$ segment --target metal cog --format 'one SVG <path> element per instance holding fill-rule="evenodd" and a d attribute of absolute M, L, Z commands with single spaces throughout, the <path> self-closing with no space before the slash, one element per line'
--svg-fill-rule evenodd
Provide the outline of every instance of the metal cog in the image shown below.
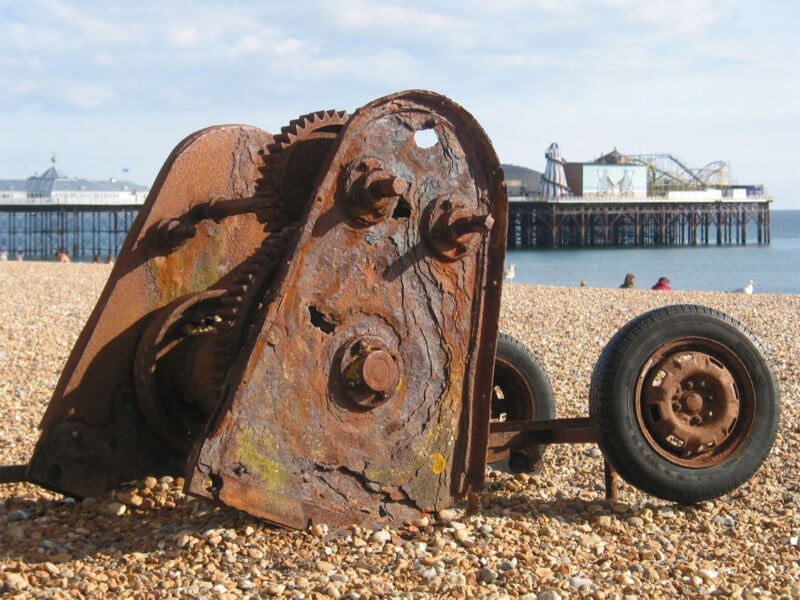
<path fill-rule="evenodd" d="M 281 133 L 274 136 L 274 142 L 268 146 L 271 154 L 274 150 L 285 151 L 297 142 L 307 141 L 316 137 L 322 137 L 329 140 L 337 137 L 342 126 L 349 120 L 348 112 L 330 109 L 314 112 L 298 117 L 282 128 Z"/>
<path fill-rule="evenodd" d="M 287 213 L 291 220 L 299 219 L 301 215 L 297 213 L 305 208 L 308 197 L 320 174 L 321 168 L 331 146 L 349 118 L 347 111 L 323 110 L 298 117 L 282 128 L 280 134 L 275 135 L 273 143 L 268 146 L 264 169 L 266 190 L 269 197 L 277 200 Z"/>
<path fill-rule="evenodd" d="M 262 193 L 269 199 L 270 204 L 279 208 L 280 216 L 265 223 L 265 237 L 261 245 L 233 274 L 231 287 L 222 299 L 220 334 L 216 341 L 214 379 L 219 389 L 223 387 L 240 348 L 245 343 L 248 331 L 257 314 L 269 301 L 270 289 L 274 283 L 274 269 L 284 258 L 288 244 L 302 224 L 301 220 L 305 214 L 310 194 L 320 175 L 322 166 L 340 131 L 350 117 L 346 111 L 326 110 L 302 115 L 285 126 L 268 147 L 264 157 Z"/>

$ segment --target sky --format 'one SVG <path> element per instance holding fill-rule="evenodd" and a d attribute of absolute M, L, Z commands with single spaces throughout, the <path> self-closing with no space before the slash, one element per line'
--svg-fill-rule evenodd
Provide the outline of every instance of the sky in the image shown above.
<path fill-rule="evenodd" d="M 24 178 L 47 169 L 54 155 L 57 168 L 69 176 L 97 179 L 115 177 L 150 186 L 171 150 L 188 134 L 211 125 L 242 122 L 276 134 L 295 117 L 325 108 L 351 111 L 380 97 L 408 89 L 427 89 L 447 96 L 469 111 L 487 131 L 501 162 L 544 171 L 546 148 L 555 141 L 568 161 L 588 162 L 615 148 L 625 154 L 671 154 L 693 169 L 725 160 L 732 184 L 763 184 L 776 209 L 800 209 L 797 168 L 800 133 L 800 3 L 781 0 L 485 0 L 436 1 L 338 0 L 227 0 L 0 0 L 0 178 Z"/>

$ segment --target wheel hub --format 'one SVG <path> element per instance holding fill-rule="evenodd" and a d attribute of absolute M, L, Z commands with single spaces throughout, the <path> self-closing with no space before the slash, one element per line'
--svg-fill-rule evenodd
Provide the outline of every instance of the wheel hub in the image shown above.
<path fill-rule="evenodd" d="M 737 383 L 740 367 L 727 350 L 707 340 L 684 340 L 663 347 L 654 355 L 640 378 L 639 400 L 637 404 L 637 418 L 654 450 L 663 457 L 679 465 L 700 468 L 719 463 L 739 446 L 743 437 L 737 434 L 737 425 L 746 426 L 740 413 L 740 389 Z"/>
<path fill-rule="evenodd" d="M 698 415 L 703 407 L 703 397 L 699 394 L 694 392 L 690 392 L 692 393 L 685 394 L 683 398 L 683 405 L 685 408 L 685 410 L 693 415 Z"/>

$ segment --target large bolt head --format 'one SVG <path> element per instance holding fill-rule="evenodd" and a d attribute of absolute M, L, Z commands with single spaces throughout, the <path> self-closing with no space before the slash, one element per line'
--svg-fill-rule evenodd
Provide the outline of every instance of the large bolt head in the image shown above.
<path fill-rule="evenodd" d="M 426 207 L 423 232 L 429 247 L 437 258 L 446 261 L 455 261 L 478 248 L 491 231 L 494 224 L 494 217 L 488 213 L 484 214 L 479 212 L 478 207 L 469 207 L 470 203 L 466 198 L 460 198 L 455 195 L 445 195 L 437 198 Z"/>
<path fill-rule="evenodd" d="M 366 354 L 361 365 L 361 374 L 364 385 L 374 392 L 379 393 L 388 394 L 396 388 L 399 376 L 397 365 L 391 355 L 387 352 L 383 350 L 374 350 Z"/>
<path fill-rule="evenodd" d="M 400 369 L 397 360 L 386 343 L 377 337 L 367 336 L 353 339 L 342 348 L 340 367 L 342 390 L 349 403 L 353 404 L 363 409 L 372 409 L 390 399 L 398 388 L 400 380 Z"/>

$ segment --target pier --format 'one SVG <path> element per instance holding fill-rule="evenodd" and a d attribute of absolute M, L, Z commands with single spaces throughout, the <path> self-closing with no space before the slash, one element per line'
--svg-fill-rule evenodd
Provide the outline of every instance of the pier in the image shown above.
<path fill-rule="evenodd" d="M 0 237 L 12 260 L 17 252 L 23 252 L 26 259 L 52 260 L 56 252 L 62 249 L 75 259 L 89 259 L 95 256 L 104 258 L 108 255 L 116 256 L 141 206 L 137 204 L 109 206 L 95 205 L 69 206 L 50 206 L 38 205 L 29 207 L 9 205 L 0 205 Z"/>
<path fill-rule="evenodd" d="M 770 244 L 770 197 L 763 194 L 763 186 L 730 185 L 723 163 L 712 163 L 701 169 L 691 170 L 671 155 L 639 155 L 626 157 L 615 151 L 591 163 L 567 163 L 561 159 L 556 143 L 548 149 L 546 170 L 537 180 L 533 185 L 518 180 L 506 180 L 509 197 L 508 248 L 668 247 L 673 246 Z M 12 257 L 21 251 L 27 259 L 50 260 L 61 248 L 75 259 L 88 260 L 95 256 L 117 255 L 149 191 L 147 187 L 114 179 L 100 181 L 66 177 L 55 169 L 55 159 L 45 173 L 22 180 L 0 180 L 0 248 Z M 540 187 L 538 195 L 529 190 Z"/>
<path fill-rule="evenodd" d="M 517 249 L 531 248 L 604 247 L 663 247 L 676 246 L 770 244 L 770 205 L 773 198 L 766 196 L 703 202 L 682 201 L 659 197 L 638 198 L 634 200 L 600 200 L 596 198 L 568 197 L 546 200 L 538 200 L 511 196 L 509 204 L 508 248 Z"/>
<path fill-rule="evenodd" d="M 604 202 L 579 198 L 545 201 L 511 197 L 509 204 L 508 248 L 670 247 L 677 246 L 770 244 L 770 196 L 746 200 L 702 203 L 679 203 L 656 197 L 637 202 Z M 65 249 L 73 258 L 84 259 L 118 253 L 141 205 L 20 206 L 0 204 L 0 236 L 10 255 L 22 250 L 26 258 L 49 260 L 60 249 Z"/>
<path fill-rule="evenodd" d="M 130 228 L 149 192 L 147 187 L 120 179 L 92 180 L 65 176 L 55 168 L 55 156 L 51 159 L 52 165 L 41 174 L 22 179 L 0 179 L 0 251 L 28 259 L 51 260 L 57 252 L 62 250 L 75 259 L 90 259 L 117 255 Z"/>

